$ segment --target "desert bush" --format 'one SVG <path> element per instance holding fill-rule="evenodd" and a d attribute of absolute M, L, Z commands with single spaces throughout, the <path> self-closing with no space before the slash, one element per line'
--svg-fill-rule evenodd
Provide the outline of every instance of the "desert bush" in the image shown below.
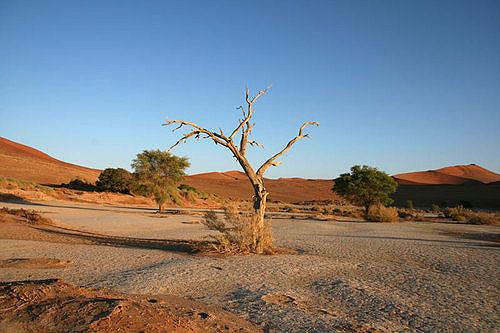
<path fill-rule="evenodd" d="M 414 216 L 411 210 L 407 209 L 408 208 L 404 208 L 402 209 L 398 209 L 398 214 L 399 218 L 407 219 L 408 220 L 413 218 Z"/>
<path fill-rule="evenodd" d="M 484 225 L 500 225 L 500 215 L 497 213 L 479 212 L 475 212 L 460 205 L 453 208 L 447 208 L 445 211 L 445 216 L 452 219 L 456 221 L 465 222 L 469 224 Z"/>
<path fill-rule="evenodd" d="M 211 230 L 217 231 L 217 234 L 210 236 L 214 242 L 210 244 L 214 250 L 219 253 L 234 254 L 245 254 L 252 253 L 255 231 L 255 218 L 253 214 L 240 212 L 235 205 L 228 205 L 223 208 L 224 212 L 222 218 L 212 211 L 206 212 L 201 222 Z M 264 230 L 259 230 L 263 235 L 263 243 L 264 253 L 271 254 L 274 252 L 272 235 L 271 230 L 270 220 L 265 219 Z"/>
<path fill-rule="evenodd" d="M 180 191 L 179 193 L 182 197 L 188 201 L 193 202 L 195 202 L 197 198 L 198 197 L 196 193 L 191 191 Z"/>
<path fill-rule="evenodd" d="M 331 214 L 331 210 L 327 208 L 323 208 L 321 212 L 321 214 L 325 215 L 329 215 Z"/>
<path fill-rule="evenodd" d="M 431 207 L 431 211 L 437 213 L 441 212 L 441 210 L 440 206 L 436 204 L 432 204 Z"/>
<path fill-rule="evenodd" d="M 23 218 L 30 224 L 50 224 L 53 222 L 48 218 L 44 217 L 34 210 L 18 209 L 10 209 L 8 208 L 4 207 L 0 209 L 0 215 L 8 214 L 16 216 Z"/>
<path fill-rule="evenodd" d="M 96 186 L 91 183 L 83 179 L 79 178 L 75 178 L 70 181 L 71 182 L 61 184 L 61 188 L 62 187 L 75 190 L 80 191 L 92 192 L 96 190 Z"/>
<path fill-rule="evenodd" d="M 445 213 L 445 217 L 450 218 L 456 221 L 466 221 L 472 212 L 471 210 L 467 209 L 460 205 L 459 206 L 450 208 L 447 208 L 444 213 Z"/>
<path fill-rule="evenodd" d="M 473 208 L 473 206 L 471 202 L 464 200 L 460 200 L 458 203 L 458 205 L 468 209 Z"/>
<path fill-rule="evenodd" d="M 53 188 L 28 181 L 7 177 L 0 177 L 0 188 L 4 188 L 8 190 L 18 189 L 32 191 L 39 191 L 50 195 L 55 192 Z"/>
<path fill-rule="evenodd" d="M 368 221 L 379 222 L 397 222 L 398 220 L 398 212 L 396 208 L 392 207 L 386 207 L 380 204 L 376 205 L 373 205 L 369 207 L 368 212 L 366 217 Z"/>
<path fill-rule="evenodd" d="M 96 183 L 96 188 L 100 191 L 114 192 L 118 193 L 129 194 L 131 191 L 133 179 L 133 175 L 128 171 L 124 169 L 120 168 L 107 168 L 101 172 L 98 179 Z"/>
<path fill-rule="evenodd" d="M 500 225 L 500 216 L 498 213 L 478 212 L 471 212 L 467 218 L 467 223 L 471 224 L 482 225 Z"/>
<path fill-rule="evenodd" d="M 423 217 L 423 211 L 415 209 L 401 208 L 397 210 L 399 218 L 405 219 L 406 220 L 410 220 L 417 221 L 422 219 Z"/>
<path fill-rule="evenodd" d="M 282 208 L 282 211 L 290 213 L 294 213 L 298 212 L 298 209 L 292 206 L 288 205 L 287 205 Z"/>
<path fill-rule="evenodd" d="M 164 188 L 154 188 L 153 191 L 153 197 L 158 205 L 159 207 L 159 211 L 161 212 L 165 203 L 170 202 L 176 205 L 181 206 L 183 205 L 182 199 L 180 194 L 176 187 L 166 187 Z"/>
<path fill-rule="evenodd" d="M 182 191 L 189 191 L 193 192 L 198 193 L 198 190 L 196 188 L 189 185 L 184 184 L 180 184 L 178 187 L 179 190 Z"/>
<path fill-rule="evenodd" d="M 179 194 L 187 200 L 192 202 L 196 201 L 197 198 L 202 197 L 202 196 L 199 191 L 195 188 L 191 186 L 184 184 L 182 184 L 178 186 Z"/>
<path fill-rule="evenodd" d="M 316 212 L 320 211 L 320 207 L 317 205 L 313 205 L 312 207 L 311 205 L 310 211 Z"/>
<path fill-rule="evenodd" d="M 413 201 L 411 200 L 406 200 L 405 205 L 405 207 L 411 210 L 414 209 Z"/>

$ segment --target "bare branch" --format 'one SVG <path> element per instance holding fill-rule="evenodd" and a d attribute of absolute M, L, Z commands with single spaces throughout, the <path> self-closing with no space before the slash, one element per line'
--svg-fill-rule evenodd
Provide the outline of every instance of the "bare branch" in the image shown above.
<path fill-rule="evenodd" d="M 307 126 L 312 125 L 319 126 L 319 122 L 312 121 L 303 123 L 301 127 L 299 128 L 298 135 L 291 139 L 285 147 L 279 152 L 270 158 L 265 162 L 262 165 L 257 171 L 257 176 L 262 176 L 267 170 L 270 166 L 276 166 L 282 163 L 275 160 L 285 153 L 299 140 L 303 138 L 308 137 L 308 134 L 302 133 Z"/>
<path fill-rule="evenodd" d="M 250 103 L 252 104 L 254 103 L 261 97 L 269 91 L 272 87 L 272 85 L 269 85 L 268 87 L 257 92 L 257 94 L 250 99 Z M 248 95 L 246 99 L 247 101 L 248 104 Z M 248 91 L 248 86 L 247 89 Z"/>
<path fill-rule="evenodd" d="M 264 145 L 254 140 L 249 140 L 246 142 L 252 146 L 261 147 L 259 148 L 264 148 Z"/>
<path fill-rule="evenodd" d="M 193 131 L 185 134 L 174 144 L 167 150 L 169 151 L 178 145 L 187 141 L 187 139 L 193 136 L 198 139 L 200 134 L 200 132 L 196 130 Z"/>
<path fill-rule="evenodd" d="M 272 86 L 270 84 L 270 86 L 266 88 L 261 90 L 254 96 L 250 98 L 248 85 L 246 88 L 245 93 L 245 100 L 247 104 L 247 108 L 246 115 L 245 114 L 245 110 L 242 108 L 243 113 L 245 117 L 244 118 L 244 119 L 240 121 L 239 125 L 234 129 L 232 133 L 229 137 L 231 141 L 237 133 L 249 122 L 253 115 L 253 105 L 259 98 L 265 94 L 270 90 Z"/>
<path fill-rule="evenodd" d="M 179 124 L 173 131 L 179 130 L 182 126 L 188 126 L 193 128 L 193 131 L 190 132 L 183 135 L 173 146 L 169 148 L 169 150 L 180 144 L 185 142 L 191 137 L 196 136 L 196 138 L 200 138 L 200 134 L 206 134 L 207 136 L 202 138 L 211 138 L 216 144 L 220 144 L 224 146 L 228 147 L 228 138 L 224 134 L 222 130 L 220 130 L 220 133 L 210 131 L 192 122 L 181 120 L 166 120 L 163 126 L 168 126 L 174 124 Z"/>

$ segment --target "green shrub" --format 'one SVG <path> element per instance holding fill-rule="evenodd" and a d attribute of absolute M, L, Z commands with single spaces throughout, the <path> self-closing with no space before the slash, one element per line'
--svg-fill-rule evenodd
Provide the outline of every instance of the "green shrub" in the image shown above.
<path fill-rule="evenodd" d="M 137 154 L 136 159 L 133 160 L 132 167 L 135 173 L 134 175 L 135 183 L 134 190 L 139 189 L 147 193 L 152 194 L 158 205 L 159 212 L 161 212 L 163 205 L 169 197 L 176 204 L 182 204 L 176 184 L 182 180 L 185 175 L 185 169 L 190 165 L 187 158 L 173 155 L 169 151 L 153 150 L 145 150 L 141 153 Z"/>
<path fill-rule="evenodd" d="M 133 176 L 130 172 L 124 169 L 120 168 L 107 168 L 101 172 L 98 179 L 96 183 L 96 188 L 100 191 L 114 192 L 119 193 L 130 194 L 132 188 Z"/>
<path fill-rule="evenodd" d="M 369 207 L 368 212 L 366 217 L 368 221 L 379 222 L 397 222 L 398 220 L 398 213 L 396 208 L 392 207 L 386 207 L 380 204 L 376 205 L 373 205 Z"/>
<path fill-rule="evenodd" d="M 393 202 L 390 195 L 396 191 L 398 184 L 394 179 L 384 172 L 372 167 L 355 165 L 351 169 L 351 173 L 344 173 L 334 180 L 334 185 L 332 190 L 350 200 L 354 203 L 364 207 L 366 216 L 370 206 L 381 204 L 387 205 Z"/>
<path fill-rule="evenodd" d="M 184 191 L 189 192 L 187 191 L 198 193 L 198 190 L 196 188 L 189 185 L 184 184 L 180 184 L 178 187 L 178 188 L 180 191 Z"/>
<path fill-rule="evenodd" d="M 85 180 L 79 178 L 75 178 L 68 183 L 63 183 L 61 186 L 65 188 L 71 189 L 79 191 L 83 191 L 92 192 L 96 190 L 96 186 L 92 184 Z"/>

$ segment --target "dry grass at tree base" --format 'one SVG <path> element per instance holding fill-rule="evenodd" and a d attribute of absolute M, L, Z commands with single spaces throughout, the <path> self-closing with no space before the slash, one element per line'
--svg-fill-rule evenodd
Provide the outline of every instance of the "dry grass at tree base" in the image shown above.
<path fill-rule="evenodd" d="M 377 222 L 397 222 L 399 217 L 397 209 L 393 207 L 386 207 L 382 205 L 374 205 L 369 208 L 366 218 L 368 221 Z"/>
<path fill-rule="evenodd" d="M 262 238 L 264 254 L 273 254 L 276 250 L 273 245 L 273 240 L 270 220 L 266 219 L 264 225 L 264 230 L 256 230 L 256 225 L 253 214 L 249 213 L 240 212 L 236 206 L 232 205 L 223 207 L 224 212 L 221 218 L 213 211 L 206 212 L 203 218 L 202 223 L 207 226 L 210 230 L 217 231 L 217 234 L 209 237 L 214 241 L 211 245 L 212 249 L 219 253 L 228 254 L 247 254 L 252 253 L 254 239 L 254 235 L 262 232 Z"/>

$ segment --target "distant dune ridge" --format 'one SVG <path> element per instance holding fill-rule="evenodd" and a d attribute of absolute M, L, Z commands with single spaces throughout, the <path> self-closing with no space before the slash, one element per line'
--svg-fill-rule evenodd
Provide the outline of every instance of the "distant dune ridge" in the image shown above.
<path fill-rule="evenodd" d="M 394 176 L 400 185 L 393 196 L 396 205 L 400 206 L 405 205 L 407 200 L 411 200 L 415 206 L 426 207 L 436 204 L 442 207 L 461 205 L 477 208 L 500 209 L 500 174 L 495 173 L 475 164 L 446 167 L 435 170 L 399 174 Z"/>
<path fill-rule="evenodd" d="M 0 176 L 17 178 L 44 184 L 60 184 L 76 178 L 80 178 L 94 183 L 102 170 L 88 168 L 58 160 L 34 148 L 0 137 Z M 228 171 L 226 172 L 213 172 L 198 174 L 186 177 L 183 182 L 205 192 L 214 193 L 222 197 L 240 200 L 251 199 L 251 188 L 246 176 L 242 171 Z M 311 180 L 299 178 L 282 178 L 280 179 L 269 179 L 266 183 L 271 193 L 269 199 L 278 201 L 291 202 L 314 200 L 327 200 L 333 197 L 331 190 L 332 180 Z"/>
<path fill-rule="evenodd" d="M 316 200 L 325 200 L 332 199 L 334 195 L 331 190 L 333 184 L 332 180 L 324 179 L 283 178 L 282 178 L 277 179 L 266 179 L 266 183 L 267 188 L 270 193 L 269 200 L 275 201 L 292 202 L 296 202 Z M 243 200 L 251 199 L 252 189 L 247 177 L 243 172 L 237 171 L 228 171 L 226 172 L 215 172 L 205 173 L 188 176 L 183 182 L 200 190 L 210 193 L 215 193 L 222 197 Z"/>
<path fill-rule="evenodd" d="M 401 184 L 408 185 L 453 185 L 464 184 L 464 183 L 477 181 L 486 184 L 500 181 L 500 174 L 495 173 L 475 164 L 471 164 L 469 165 L 462 165 L 446 167 L 440 169 L 416 172 L 398 174 L 392 177 Z"/>
<path fill-rule="evenodd" d="M 0 137 L 0 176 L 9 177 L 32 181 L 43 184 L 58 184 L 69 181 L 76 178 L 80 178 L 91 182 L 95 182 L 100 174 L 101 170 L 84 167 L 58 160 L 34 148 Z"/>
<path fill-rule="evenodd" d="M 478 207 L 496 207 L 500 205 L 499 191 L 500 185 L 500 175 L 475 164 L 454 166 L 433 170 L 398 174 L 393 176 L 400 186 L 394 197 L 397 204 L 404 204 L 405 200 L 413 200 L 415 204 L 427 205 L 432 203 L 455 204 L 463 201 L 467 201 Z M 17 178 L 44 184 L 59 184 L 78 178 L 94 183 L 102 170 L 84 167 L 58 160 L 34 148 L 0 137 L 0 176 Z M 273 201 L 279 201 L 291 203 L 298 202 L 333 199 L 336 195 L 331 192 L 333 181 L 329 179 L 280 178 L 276 179 L 266 179 L 266 185 L 270 193 L 269 199 Z M 214 193 L 224 198 L 240 200 L 247 200 L 251 198 L 252 189 L 244 172 L 234 171 L 204 173 L 187 176 L 182 182 L 208 193 Z"/>

